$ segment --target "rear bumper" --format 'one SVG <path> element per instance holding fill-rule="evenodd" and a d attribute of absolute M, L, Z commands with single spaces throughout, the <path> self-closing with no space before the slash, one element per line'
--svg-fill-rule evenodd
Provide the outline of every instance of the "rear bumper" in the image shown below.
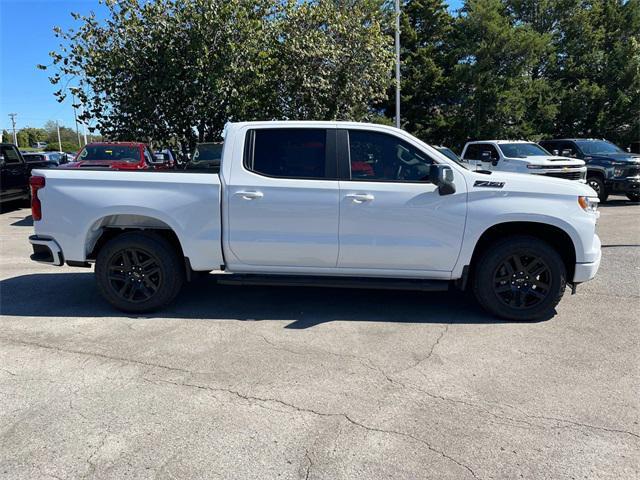
<path fill-rule="evenodd" d="M 41 237 L 34 235 L 29 237 L 29 241 L 33 248 L 34 253 L 30 256 L 31 260 L 41 263 L 58 266 L 62 266 L 64 263 L 64 257 L 61 248 L 54 239 Z"/>

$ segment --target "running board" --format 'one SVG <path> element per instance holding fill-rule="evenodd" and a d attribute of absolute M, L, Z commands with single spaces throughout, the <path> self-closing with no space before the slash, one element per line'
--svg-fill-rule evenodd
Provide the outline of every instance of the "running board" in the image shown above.
<path fill-rule="evenodd" d="M 398 279 L 382 278 L 344 277 L 309 276 L 266 275 L 244 274 L 215 275 L 217 283 L 227 285 L 252 285 L 308 287 L 349 288 L 424 291 L 445 291 L 449 289 L 450 282 L 446 280 Z"/>

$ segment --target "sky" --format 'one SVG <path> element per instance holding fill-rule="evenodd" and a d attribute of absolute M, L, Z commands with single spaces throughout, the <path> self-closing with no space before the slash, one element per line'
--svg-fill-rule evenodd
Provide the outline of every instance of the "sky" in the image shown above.
<path fill-rule="evenodd" d="M 11 122 L 8 113 L 17 113 L 16 128 L 33 127 L 41 127 L 49 120 L 58 120 L 62 125 L 74 128 L 74 116 L 70 98 L 60 105 L 52 94 L 58 88 L 48 82 L 48 72 L 36 69 L 37 64 L 50 64 L 48 52 L 58 49 L 58 41 L 52 31 L 54 25 L 66 30 L 75 24 L 69 12 L 88 13 L 93 10 L 99 15 L 105 7 L 98 4 L 98 0 L 0 0 L 0 129 L 11 131 Z M 459 8 L 463 0 L 449 0 L 451 10 Z"/>

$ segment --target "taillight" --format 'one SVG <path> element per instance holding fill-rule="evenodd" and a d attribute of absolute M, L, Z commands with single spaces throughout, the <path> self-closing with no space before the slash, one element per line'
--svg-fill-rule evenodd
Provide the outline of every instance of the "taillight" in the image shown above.
<path fill-rule="evenodd" d="M 41 220 L 42 216 L 42 212 L 40 199 L 38 197 L 38 192 L 41 188 L 45 187 L 45 177 L 39 176 L 31 176 L 29 182 L 31 190 L 31 201 L 32 217 L 34 221 Z"/>

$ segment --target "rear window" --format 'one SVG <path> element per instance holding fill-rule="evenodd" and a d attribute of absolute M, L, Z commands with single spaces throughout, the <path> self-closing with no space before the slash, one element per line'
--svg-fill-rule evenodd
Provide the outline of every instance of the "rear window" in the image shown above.
<path fill-rule="evenodd" d="M 250 170 L 263 175 L 274 177 L 309 179 L 326 179 L 326 129 L 258 129 L 250 132 L 247 143 L 247 154 L 245 158 L 245 166 Z"/>
<path fill-rule="evenodd" d="M 114 161 L 135 163 L 140 161 L 140 153 L 138 147 L 134 146 L 112 145 L 89 145 L 83 149 L 79 157 L 79 160 L 84 161 Z"/>
<path fill-rule="evenodd" d="M 44 161 L 46 160 L 44 156 L 45 155 L 31 154 L 26 154 L 28 155 L 24 155 L 24 158 L 27 163 L 39 162 Z"/>
<path fill-rule="evenodd" d="M 223 143 L 202 143 L 197 145 L 190 161 L 185 168 L 189 169 L 219 169 L 221 162 Z"/>

